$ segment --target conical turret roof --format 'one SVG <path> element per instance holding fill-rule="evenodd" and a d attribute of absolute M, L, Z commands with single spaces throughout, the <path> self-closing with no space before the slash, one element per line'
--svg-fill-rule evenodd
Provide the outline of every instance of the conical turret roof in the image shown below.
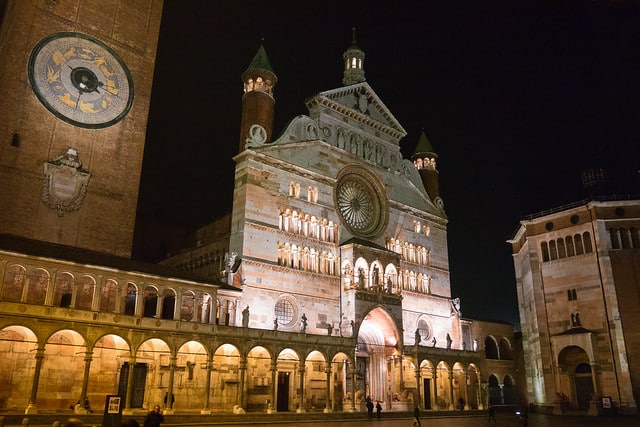
<path fill-rule="evenodd" d="M 261 69 L 266 70 L 272 73 L 274 73 L 264 47 L 264 45 L 261 45 L 253 59 L 249 65 L 248 70 L 253 69 Z"/>
<path fill-rule="evenodd" d="M 424 129 L 421 134 L 417 145 L 414 154 L 425 153 L 431 153 L 436 154 L 433 148 L 424 131 Z"/>

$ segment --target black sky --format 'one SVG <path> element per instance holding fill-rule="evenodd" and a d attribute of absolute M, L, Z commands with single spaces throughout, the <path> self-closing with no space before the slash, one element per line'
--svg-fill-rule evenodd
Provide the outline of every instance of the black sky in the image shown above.
<path fill-rule="evenodd" d="M 450 223 L 448 229 L 452 294 L 461 297 L 463 316 L 517 322 L 514 275 L 509 245 L 505 241 L 514 233 L 522 216 L 583 199 L 579 172 L 588 167 L 606 167 L 613 180 L 625 183 L 619 191 L 639 193 L 640 146 L 640 8 L 635 1 L 533 1 L 523 0 L 380 2 L 343 1 L 312 2 L 250 2 L 165 0 L 140 194 L 139 217 L 196 227 L 230 211 L 233 185 L 233 155 L 237 154 L 242 90 L 241 76 L 256 52 L 262 39 L 277 77 L 275 131 L 278 135 L 290 119 L 306 112 L 304 100 L 315 93 L 342 86 L 342 54 L 351 42 L 351 27 L 356 26 L 358 45 L 366 52 L 365 67 L 367 81 L 409 134 L 401 143 L 404 156 L 409 158 L 423 128 L 438 155 L 441 189 Z M 149 253 L 149 242 L 137 242 L 133 253 Z"/>

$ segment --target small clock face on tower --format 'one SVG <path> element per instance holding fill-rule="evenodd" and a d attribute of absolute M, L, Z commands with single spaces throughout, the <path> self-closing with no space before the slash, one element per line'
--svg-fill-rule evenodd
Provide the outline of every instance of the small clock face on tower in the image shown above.
<path fill-rule="evenodd" d="M 133 88 L 129 72 L 122 60 L 104 43 L 85 34 L 68 32 L 52 34 L 40 41 L 32 51 L 28 68 L 29 78 L 35 94 L 45 107 L 59 118 L 73 125 L 85 128 L 104 128 L 112 125 L 123 119 L 131 107 L 133 99 Z"/>

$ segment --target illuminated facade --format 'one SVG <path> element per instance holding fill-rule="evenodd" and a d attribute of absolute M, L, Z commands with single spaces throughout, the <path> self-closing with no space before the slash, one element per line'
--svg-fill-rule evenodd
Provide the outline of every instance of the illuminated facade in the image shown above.
<path fill-rule="evenodd" d="M 107 394 L 121 394 L 126 412 L 142 411 L 158 403 L 173 411 L 204 413 L 256 411 L 360 411 L 366 395 L 384 402 L 387 410 L 408 410 L 415 404 L 427 409 L 454 410 L 463 399 L 463 409 L 485 408 L 488 403 L 514 403 L 517 399 L 514 355 L 518 346 L 509 326 L 461 318 L 460 303 L 451 296 L 447 242 L 447 219 L 438 186 L 437 156 L 424 134 L 412 159 L 402 159 L 399 145 L 406 132 L 364 79 L 364 54 L 354 41 L 345 54 L 345 86 L 319 93 L 307 101 L 309 115 L 295 117 L 277 139 L 273 137 L 274 86 L 278 82 L 262 47 L 243 76 L 243 106 L 232 215 L 197 231 L 194 247 L 156 266 L 128 260 L 133 229 L 128 226 L 137 195 L 124 188 L 109 195 L 121 207 L 96 217 L 105 184 L 119 188 L 124 175 L 112 162 L 111 150 L 123 143 L 138 154 L 122 160 L 138 183 L 157 38 L 162 2 L 149 2 L 149 28 L 127 25 L 129 1 L 102 12 L 113 16 L 91 15 L 91 2 L 79 1 L 79 11 L 63 30 L 53 23 L 71 19 L 56 2 L 36 6 L 30 2 L 9 1 L 1 29 L 9 42 L 0 45 L 1 69 L 25 84 L 21 102 L 1 104 L 2 131 L 13 143 L 0 151 L 3 177 L 28 175 L 25 186 L 42 178 L 43 163 L 59 176 L 35 193 L 14 185 L 11 190 L 12 203 L 6 203 L 0 252 L 0 411 L 84 411 L 74 403 L 87 399 L 99 408 Z M 56 103 L 27 85 L 30 52 L 43 52 L 43 60 L 57 66 L 75 55 L 75 47 L 60 57 L 56 51 L 76 42 L 85 48 L 102 49 L 122 67 L 122 85 L 136 89 L 132 104 L 101 117 L 85 106 L 86 114 L 50 107 Z M 107 72 L 94 62 L 68 63 L 59 84 L 33 78 L 41 89 L 50 84 L 73 104 L 88 103 Z M 145 40 L 141 54 L 137 60 L 115 54 L 121 39 L 105 37 L 101 22 L 114 22 L 113 34 L 131 30 L 128 40 Z M 57 128 L 74 149 L 47 159 L 55 149 L 38 149 L 31 139 Z M 26 20 L 39 29 L 26 46 L 11 32 Z M 17 94 L 6 81 L 0 84 L 0 100 Z M 34 223 L 24 227 L 23 212 L 35 211 Z M 115 226 L 124 239 L 100 236 Z M 11 51 L 22 48 L 22 61 L 11 62 Z M 97 28 L 95 35 L 79 33 L 81 28 Z M 99 104 L 108 110 L 110 92 Z M 110 169 L 97 158 L 109 160 Z M 14 127 L 29 122 L 33 127 Z"/>
<path fill-rule="evenodd" d="M 637 269 L 640 264 L 640 202 L 635 200 L 585 202 L 523 220 L 515 237 L 511 241 L 515 268 L 524 351 L 529 401 L 539 406 L 551 408 L 557 413 L 574 410 L 597 414 L 609 401 L 623 413 L 636 413 L 640 387 L 640 366 L 638 318 L 640 276 Z"/>

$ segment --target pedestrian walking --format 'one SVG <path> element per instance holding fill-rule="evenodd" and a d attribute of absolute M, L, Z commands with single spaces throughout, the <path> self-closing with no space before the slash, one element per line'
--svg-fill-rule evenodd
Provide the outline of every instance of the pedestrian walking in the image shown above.
<path fill-rule="evenodd" d="M 489 415 L 488 422 L 490 422 L 493 418 L 494 423 L 496 423 L 495 411 L 495 407 L 491 405 L 489 407 Z"/>
<path fill-rule="evenodd" d="M 147 415 L 144 421 L 144 427 L 160 427 L 161 422 L 164 422 L 164 418 L 159 405 L 156 405 L 153 410 Z"/>
<path fill-rule="evenodd" d="M 421 427 L 420 414 L 420 410 L 417 404 L 414 407 L 414 419 L 415 417 L 414 423 L 414 427 Z"/>

